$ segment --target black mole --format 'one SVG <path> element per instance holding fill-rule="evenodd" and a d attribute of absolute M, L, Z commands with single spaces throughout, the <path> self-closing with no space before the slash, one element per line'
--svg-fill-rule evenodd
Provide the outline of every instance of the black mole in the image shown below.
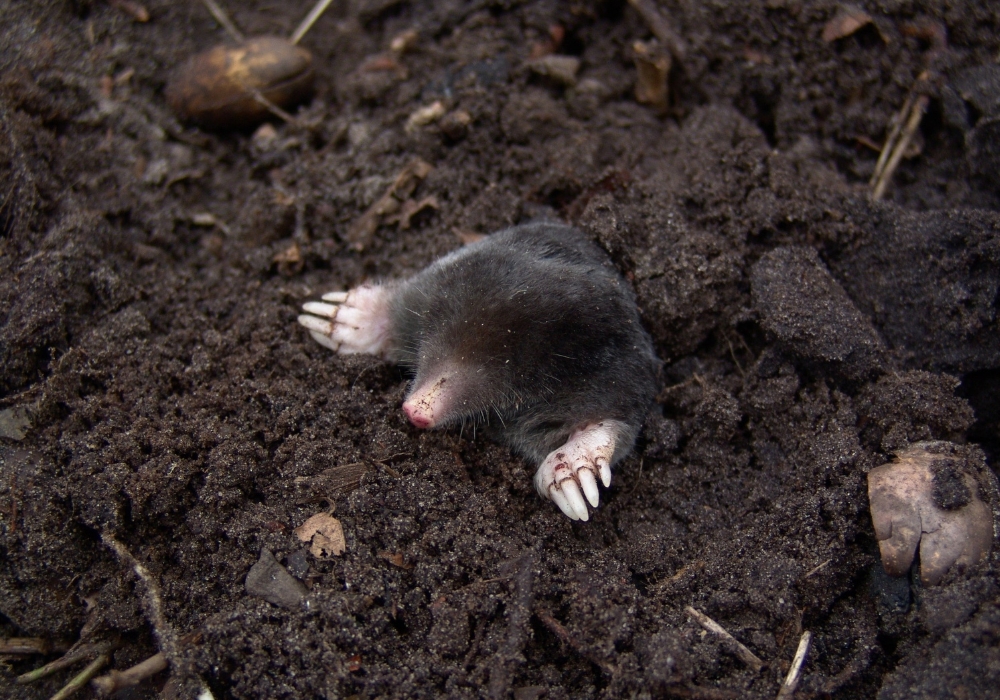
<path fill-rule="evenodd" d="M 400 364 L 415 374 L 403 407 L 412 424 L 422 429 L 474 421 L 537 466 L 535 488 L 573 519 L 588 520 L 589 514 L 584 498 L 596 507 L 599 501 L 597 478 L 609 486 L 612 466 L 629 453 L 653 398 L 658 362 L 649 337 L 641 325 L 632 290 L 613 267 L 606 254 L 574 228 L 560 223 L 537 222 L 505 229 L 447 255 L 407 281 L 368 285 L 323 296 L 324 302 L 307 302 L 299 319 L 317 341 L 339 353 L 369 353 Z"/>

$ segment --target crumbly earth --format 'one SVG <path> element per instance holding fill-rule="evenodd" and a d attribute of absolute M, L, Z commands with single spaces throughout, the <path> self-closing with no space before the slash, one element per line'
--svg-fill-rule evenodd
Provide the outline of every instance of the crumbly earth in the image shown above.
<path fill-rule="evenodd" d="M 661 3 L 688 48 L 670 73 L 671 108 L 662 116 L 634 99 L 633 41 L 652 38 L 642 18 L 625 2 L 366 0 L 336 2 L 303 41 L 315 58 L 317 97 L 272 133 L 206 133 L 177 122 L 162 98 L 169 72 L 187 57 L 226 38 L 200 2 L 145 1 L 151 20 L 136 23 L 118 2 L 10 0 L 0 13 L 0 636 L 40 636 L 54 645 L 118 639 L 111 665 L 121 670 L 166 647 L 172 668 L 132 690 L 130 697 L 191 697 L 206 685 L 219 698 L 473 698 L 774 697 L 804 629 L 814 634 L 799 693 L 803 697 L 987 697 L 1000 683 L 998 555 L 933 587 L 883 574 L 868 508 L 865 474 L 913 441 L 976 442 L 994 470 L 1000 457 L 1000 220 L 995 65 L 1000 49 L 1000 11 L 994 2 L 864 2 L 875 22 L 830 43 L 821 37 L 835 2 Z M 527 465 L 480 435 L 413 429 L 399 408 L 408 378 L 375 358 L 334 356 L 294 323 L 301 302 L 375 278 L 406 276 L 461 244 L 457 234 L 485 233 L 541 215 L 573 221 L 608 251 L 634 288 L 663 365 L 659 396 L 634 454 L 622 463 L 590 522 L 575 524 L 535 494 Z M 947 27 L 948 50 L 935 59 L 929 112 L 883 203 L 871 203 L 866 190 L 887 125 L 928 63 L 928 21 Z M 399 197 L 437 203 L 397 222 L 384 217 L 359 246 L 356 223 L 416 157 L 434 168 Z M 226 3 L 244 33 L 288 36 L 308 4 L 250 2 Z M 319 559 L 292 532 L 312 515 L 333 510 L 344 528 L 346 552 Z M 54 656 L 5 657 L 0 698 L 50 697 L 73 671 L 25 687 L 11 680 Z M 691 620 L 686 605 L 710 615 L 766 663 L 757 673 Z M 554 48 L 581 60 L 573 87 L 528 69 L 528 58 Z M 150 590 L 101 539 L 114 536 L 144 566 L 159 592 L 161 615 L 150 606 Z M 441 122 L 407 129 L 408 116 L 439 99 L 448 112 Z M 392 58 L 390 40 L 411 28 L 419 33 L 411 52 Z M 977 473 L 984 500 L 997 512 L 996 477 Z"/>

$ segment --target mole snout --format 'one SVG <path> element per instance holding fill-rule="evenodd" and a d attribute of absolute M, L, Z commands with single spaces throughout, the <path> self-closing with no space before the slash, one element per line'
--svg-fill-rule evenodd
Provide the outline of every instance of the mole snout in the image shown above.
<path fill-rule="evenodd" d="M 449 383 L 454 386 L 455 372 L 446 372 L 438 375 L 430 381 L 419 384 L 415 383 L 415 387 L 409 394 L 403 405 L 403 409 L 412 424 L 416 427 L 424 429 L 435 427 L 450 413 L 451 393 Z"/>
<path fill-rule="evenodd" d="M 575 228 L 560 223 L 536 222 L 503 230 L 446 255 L 409 280 L 366 285 L 325 295 L 322 302 L 308 302 L 299 320 L 321 344 L 341 354 L 365 352 L 396 362 L 415 375 L 402 409 L 413 426 L 424 429 L 460 424 L 491 434 L 537 466 L 534 482 L 538 493 L 551 500 L 571 519 L 587 521 L 600 499 L 599 483 L 609 487 L 612 467 L 629 453 L 655 394 L 658 361 L 647 333 L 643 330 L 631 288 L 615 269 L 605 253 Z"/>

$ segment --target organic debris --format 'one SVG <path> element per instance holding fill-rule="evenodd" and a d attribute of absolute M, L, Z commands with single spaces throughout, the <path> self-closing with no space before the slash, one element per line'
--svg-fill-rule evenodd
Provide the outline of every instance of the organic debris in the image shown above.
<path fill-rule="evenodd" d="M 823 27 L 822 38 L 827 43 L 849 36 L 865 26 L 873 23 L 872 17 L 861 9 L 855 6 L 847 5 L 841 5 L 834 17 Z"/>
<path fill-rule="evenodd" d="M 892 576 L 905 576 L 912 564 L 919 544 L 920 550 L 920 576 L 925 585 L 936 585 L 952 567 L 967 569 L 984 560 L 992 546 L 994 522 L 992 512 L 980 497 L 976 479 L 963 466 L 967 448 L 944 442 L 919 442 L 899 453 L 896 461 L 871 470 L 867 476 L 872 518 L 884 568 Z"/>
<path fill-rule="evenodd" d="M 635 88 L 636 100 L 642 104 L 647 104 L 655 108 L 661 114 L 666 112 L 669 107 L 668 78 L 671 66 L 670 54 L 662 50 L 656 42 L 635 41 L 632 46 L 635 65 L 638 73 L 638 77 Z"/>
<path fill-rule="evenodd" d="M 417 157 L 403 168 L 382 197 L 369 207 L 363 215 L 352 224 L 347 233 L 346 238 L 353 250 L 362 251 L 370 242 L 375 232 L 387 217 L 397 213 L 422 180 L 433 170 L 433 166 Z"/>
<path fill-rule="evenodd" d="M 303 542 L 310 543 L 310 551 L 316 558 L 326 558 L 343 554 L 346 549 L 346 542 L 342 526 L 339 520 L 326 513 L 317 513 L 309 518 L 305 523 L 294 530 L 295 535 Z"/>
<path fill-rule="evenodd" d="M 534 73 L 548 78 L 564 86 L 572 86 L 576 84 L 576 76 L 580 67 L 580 59 L 574 56 L 569 56 L 554 54 L 548 54 L 528 62 L 528 66 Z"/>
<path fill-rule="evenodd" d="M 638 12 L 656 38 L 665 45 L 673 56 L 679 61 L 683 61 L 686 53 L 686 44 L 679 34 L 674 30 L 672 23 L 667 17 L 662 9 L 652 0 L 628 0 L 630 5 Z"/>

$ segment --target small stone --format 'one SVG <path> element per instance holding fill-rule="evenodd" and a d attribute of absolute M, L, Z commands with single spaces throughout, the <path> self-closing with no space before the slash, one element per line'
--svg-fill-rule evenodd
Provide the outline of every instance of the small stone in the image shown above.
<path fill-rule="evenodd" d="M 458 141 L 467 135 L 472 119 L 471 115 L 464 110 L 455 110 L 445 115 L 440 121 L 439 126 L 443 133 L 450 139 L 454 141 Z"/>
<path fill-rule="evenodd" d="M 528 62 L 529 68 L 535 73 L 551 79 L 566 86 L 572 86 L 576 84 L 576 76 L 580 67 L 580 59 L 572 56 L 554 54 L 550 54 Z"/>
<path fill-rule="evenodd" d="M 286 565 L 289 572 L 296 578 L 301 580 L 305 578 L 308 574 L 310 566 L 307 555 L 308 549 L 300 549 L 288 555 L 286 559 Z"/>
<path fill-rule="evenodd" d="M 272 604 L 288 609 L 296 609 L 308 592 L 303 584 L 297 580 L 278 562 L 270 551 L 262 549 L 258 562 L 250 569 L 245 582 L 246 591 L 250 594 L 262 598 Z"/>
<path fill-rule="evenodd" d="M 278 136 L 276 128 L 271 123 L 265 123 L 258 127 L 251 138 L 251 145 L 258 150 L 263 151 L 270 150 L 274 145 Z"/>
<path fill-rule="evenodd" d="M 417 110 L 410 115 L 404 128 L 407 133 L 412 133 L 421 127 L 433 123 L 445 115 L 446 108 L 443 102 L 439 100 Z"/>
<path fill-rule="evenodd" d="M 15 406 L 0 411 L 0 437 L 6 438 L 19 441 L 23 440 L 31 426 L 31 420 L 27 409 L 19 406 Z"/>

